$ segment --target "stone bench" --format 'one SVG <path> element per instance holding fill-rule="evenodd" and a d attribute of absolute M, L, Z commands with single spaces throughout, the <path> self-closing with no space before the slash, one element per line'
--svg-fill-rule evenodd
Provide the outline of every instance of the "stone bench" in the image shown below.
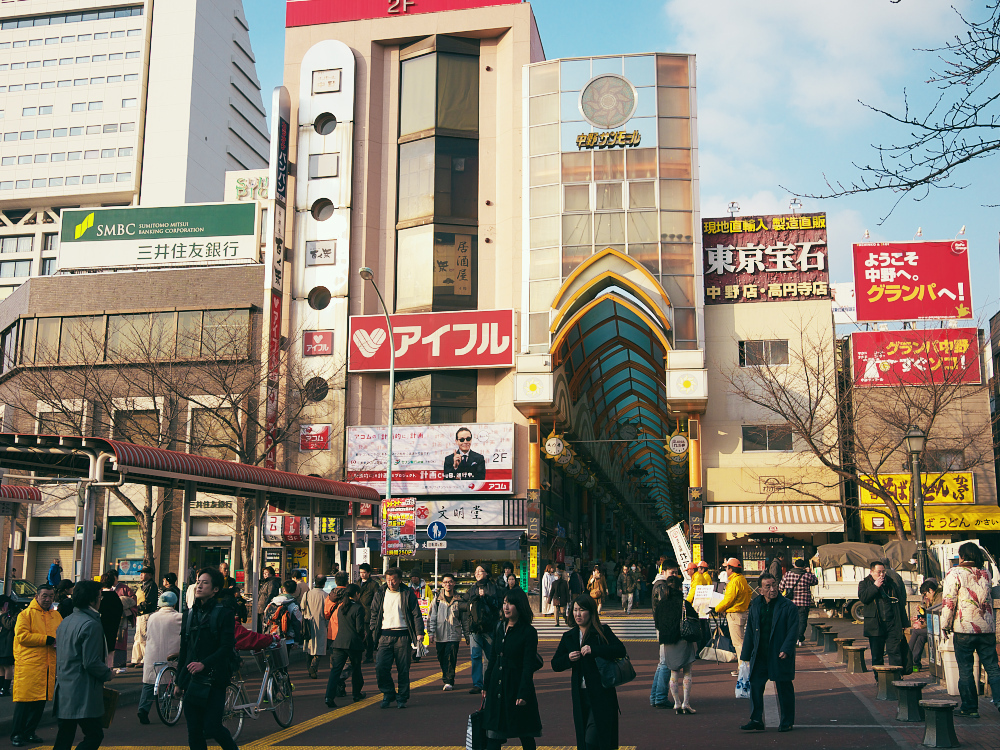
<path fill-rule="evenodd" d="M 846 664 L 846 654 L 844 651 L 844 647 L 853 645 L 855 638 L 835 638 L 834 641 L 837 645 L 837 661 L 843 664 Z"/>
<path fill-rule="evenodd" d="M 920 700 L 918 706 L 924 710 L 926 726 L 923 741 L 923 746 L 935 748 L 949 748 L 960 747 L 954 727 L 953 712 L 958 703 L 947 700 Z"/>
<path fill-rule="evenodd" d="M 868 646 L 858 646 L 852 645 L 844 647 L 846 658 L 847 673 L 855 674 L 867 672 L 864 653 Z"/>
<path fill-rule="evenodd" d="M 878 690 L 875 700 L 897 700 L 898 696 L 893 682 L 902 679 L 902 667 L 889 665 L 873 665 L 872 669 L 875 673 Z"/>
<path fill-rule="evenodd" d="M 896 720 L 903 722 L 913 722 L 924 721 L 925 717 L 924 711 L 920 704 L 922 697 L 922 689 L 928 685 L 930 681 L 904 680 L 897 680 L 892 683 L 896 689 L 898 697 L 898 703 Z"/>
<path fill-rule="evenodd" d="M 838 634 L 837 632 L 830 630 L 823 631 L 823 653 L 835 653 L 837 650 L 837 646 L 835 640 Z"/>
<path fill-rule="evenodd" d="M 829 627 L 822 623 L 811 623 L 812 632 L 810 640 L 819 644 L 821 640 L 820 635 L 824 627 Z"/>

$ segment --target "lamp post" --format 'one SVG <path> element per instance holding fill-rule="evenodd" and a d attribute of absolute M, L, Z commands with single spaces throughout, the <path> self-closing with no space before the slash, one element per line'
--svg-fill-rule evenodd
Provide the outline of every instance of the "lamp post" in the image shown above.
<path fill-rule="evenodd" d="M 390 359 L 389 376 L 389 399 L 387 445 L 387 460 L 385 502 L 390 501 L 392 496 L 392 481 L 391 477 L 392 465 L 392 440 L 394 417 L 394 392 L 395 370 L 394 336 L 390 316 L 378 286 L 375 284 L 373 271 L 367 267 L 363 267 L 358 270 L 361 278 L 371 283 L 380 303 L 386 320 L 388 337 Z M 388 557 L 383 555 L 383 572 L 388 569 Z"/>
<path fill-rule="evenodd" d="M 914 521 L 917 552 L 918 573 L 926 579 L 928 572 L 923 500 L 920 465 L 920 456 L 924 450 L 926 443 L 926 433 L 914 424 L 909 429 L 904 438 L 907 450 L 910 456 L 911 478 L 911 485 L 914 501 L 915 517 Z"/>

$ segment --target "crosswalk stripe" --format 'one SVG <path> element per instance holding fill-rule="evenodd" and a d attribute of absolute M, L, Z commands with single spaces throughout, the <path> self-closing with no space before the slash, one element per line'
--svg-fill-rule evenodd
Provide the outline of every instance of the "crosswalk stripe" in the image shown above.
<path fill-rule="evenodd" d="M 651 618 L 643 617 L 634 619 L 616 618 L 602 618 L 602 622 L 610 626 L 613 632 L 622 640 L 637 641 L 657 641 L 657 633 Z M 540 640 L 559 640 L 570 626 L 561 624 L 557 628 L 551 620 L 545 621 L 540 618 L 532 622 L 538 632 Z"/>

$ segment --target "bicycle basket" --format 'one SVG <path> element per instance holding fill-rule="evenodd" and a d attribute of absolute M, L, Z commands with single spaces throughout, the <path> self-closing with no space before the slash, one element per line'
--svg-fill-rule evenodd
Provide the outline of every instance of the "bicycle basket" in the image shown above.
<path fill-rule="evenodd" d="M 279 641 L 276 645 L 263 651 L 272 669 L 288 668 L 289 664 L 289 657 L 287 647 L 284 641 Z"/>

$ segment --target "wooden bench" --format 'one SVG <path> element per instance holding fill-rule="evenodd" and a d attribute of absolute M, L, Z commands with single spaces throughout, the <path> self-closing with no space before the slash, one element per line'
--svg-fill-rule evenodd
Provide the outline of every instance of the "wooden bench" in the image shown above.
<path fill-rule="evenodd" d="M 823 653 L 835 653 L 837 650 L 837 646 L 835 640 L 838 634 L 837 632 L 830 630 L 826 630 L 823 634 Z"/>
<path fill-rule="evenodd" d="M 896 689 L 892 683 L 902 679 L 902 667 L 889 665 L 873 665 L 872 669 L 876 674 L 876 679 L 878 690 L 875 700 L 898 700 Z"/>
<path fill-rule="evenodd" d="M 843 664 L 846 664 L 846 654 L 843 647 L 853 645 L 855 638 L 835 638 L 834 641 L 837 645 L 837 661 Z"/>
<path fill-rule="evenodd" d="M 847 657 L 846 661 L 847 673 L 854 674 L 867 672 L 864 653 L 868 646 L 858 646 L 852 645 L 850 646 L 845 646 L 844 650 Z"/>
<path fill-rule="evenodd" d="M 934 748 L 949 748 L 960 747 L 954 727 L 953 712 L 958 703 L 947 700 L 920 700 L 918 705 L 924 710 L 926 726 L 923 745 Z"/>
<path fill-rule="evenodd" d="M 913 722 L 924 721 L 925 715 L 920 703 L 922 699 L 922 689 L 928 685 L 930 681 L 904 680 L 896 680 L 892 684 L 897 689 L 898 703 L 896 720 L 903 722 Z"/>

